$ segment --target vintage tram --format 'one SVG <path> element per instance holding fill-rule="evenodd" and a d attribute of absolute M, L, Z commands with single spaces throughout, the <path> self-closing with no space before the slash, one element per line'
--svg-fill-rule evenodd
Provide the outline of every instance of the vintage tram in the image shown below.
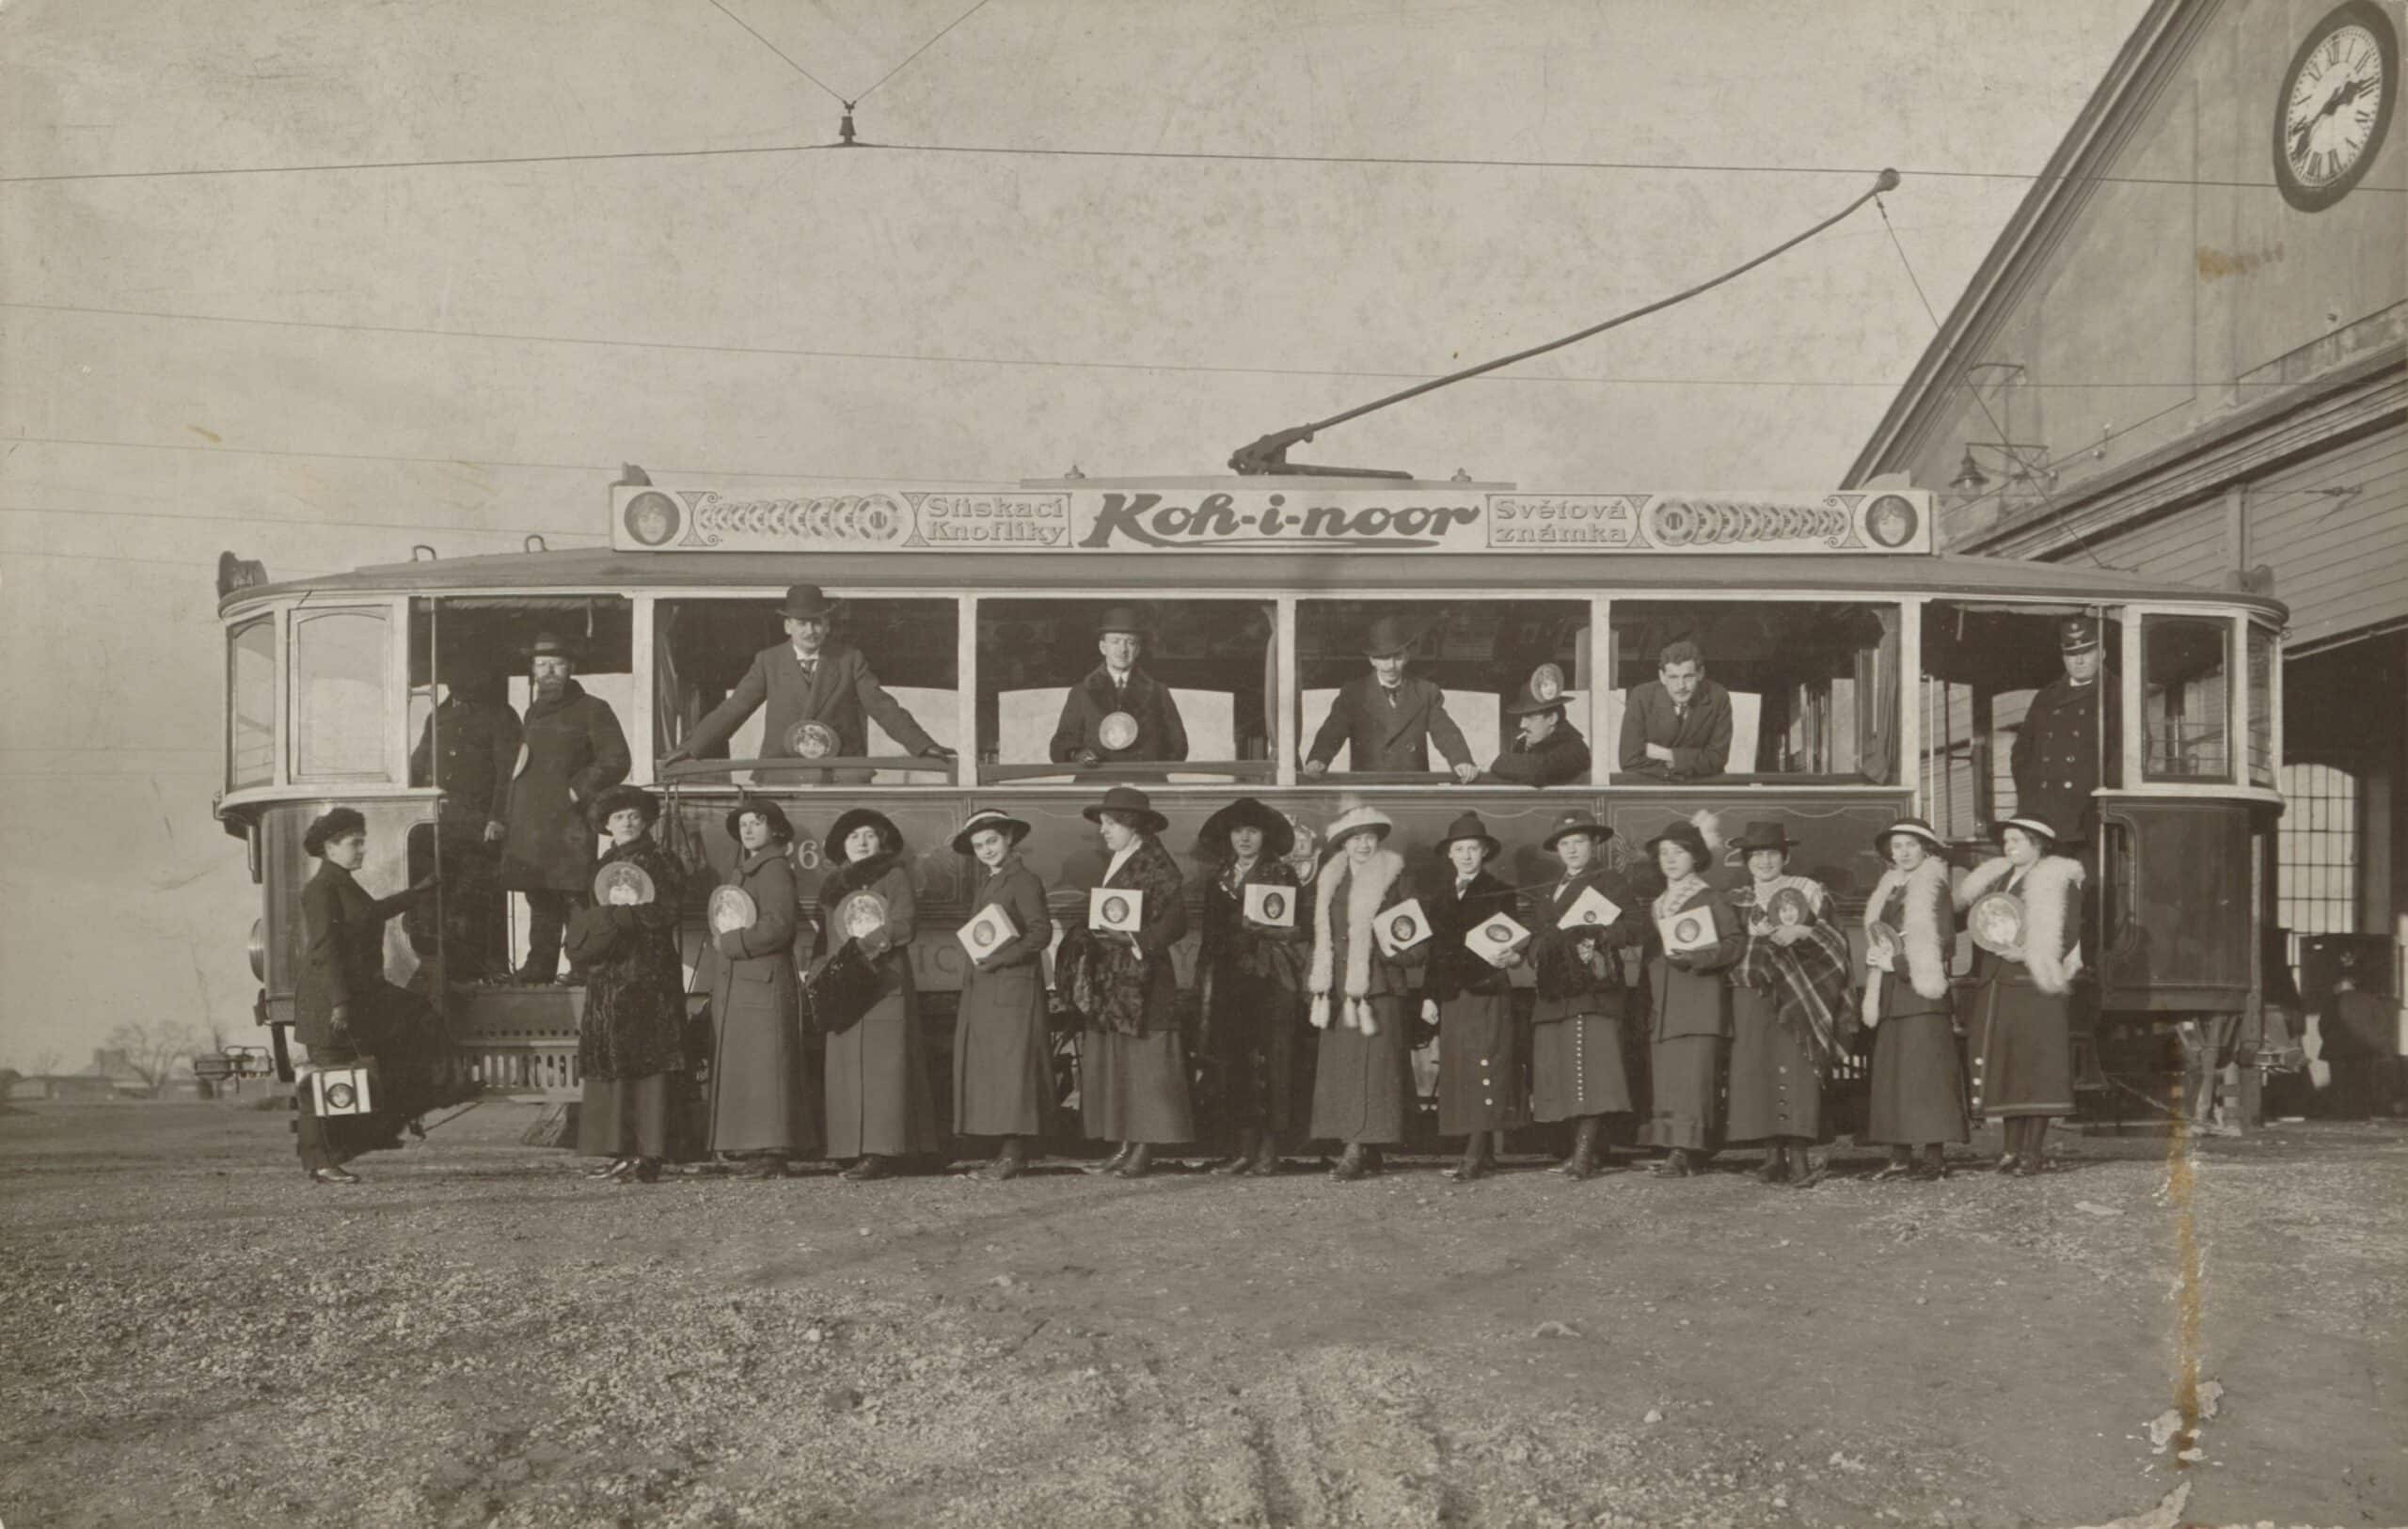
<path fill-rule="evenodd" d="M 1016 491 L 880 491 L 830 497 L 624 483 L 610 490 L 610 547 L 409 561 L 284 583 L 229 555 L 219 578 L 228 667 L 224 828 L 246 842 L 262 904 L 251 941 L 261 1018 L 283 1047 L 302 952 L 303 827 L 336 803 L 367 815 L 372 888 L 446 871 L 438 897 L 388 933 L 388 974 L 430 996 L 491 1087 L 573 1089 L 579 987 L 496 982 L 447 949 L 445 907 L 490 809 L 435 779 L 443 698 L 459 685 L 489 685 L 524 711 L 530 650 L 540 633 L 571 640 L 580 686 L 610 705 L 631 747 L 630 780 L 663 793 L 665 837 L 692 871 L 689 957 L 703 948 L 701 899 L 734 856 L 721 821 L 742 795 L 776 798 L 794 824 L 805 898 L 816 891 L 824 828 L 851 806 L 873 804 L 903 829 L 921 902 L 912 962 L 933 1041 L 960 982 L 964 870 L 946 843 L 974 810 L 998 805 L 1036 825 L 1023 856 L 1070 919 L 1106 860 L 1082 811 L 1110 780 L 1139 783 L 1172 822 L 1162 842 L 1185 857 L 1204 818 L 1238 795 L 1253 795 L 1313 827 L 1367 799 L 1395 817 L 1397 847 L 1435 876 L 1435 839 L 1453 814 L 1476 807 L 1506 845 L 1506 879 L 1534 885 L 1553 875 L 1536 845 L 1562 812 L 1585 808 L 1618 830 L 1608 852 L 1625 856 L 1671 817 L 1699 821 L 1712 843 L 1749 822 L 1778 819 L 1802 846 L 1792 861 L 1857 910 L 1879 875 L 1872 836 L 1902 813 L 1927 816 L 1971 863 L 2014 802 L 2006 744 L 2036 692 L 2059 673 L 2057 632 L 2068 617 L 2094 623 L 2107 658 L 2087 928 L 2102 1035 L 2126 1035 L 2147 1057 L 2174 1034 L 2256 1033 L 2261 931 L 2270 921 L 2284 607 L 2263 595 L 2154 582 L 2114 569 L 1939 555 L 1930 496 L 1903 490 L 1794 495 L 1527 494 L 1498 483 L 1253 478 L 1030 481 Z M 1384 616 L 1409 627 L 1411 670 L 1436 683 L 1479 764 L 1511 741 L 1515 697 L 1556 686 L 1592 754 L 1586 777 L 1541 787 L 1456 779 L 1434 750 L 1427 773 L 1304 766 L 1336 689 L 1366 672 L 1362 631 Z M 755 712 L 727 742 L 670 764 L 761 650 L 781 642 L 780 596 L 806 581 L 842 602 L 835 637 L 866 654 L 886 689 L 953 758 L 908 751 L 872 724 L 865 754 L 797 761 Z M 1143 612 L 1142 668 L 1176 700 L 1188 743 L 1179 760 L 1084 767 L 1051 748 L 1066 692 L 1096 669 L 1099 613 L 1133 605 Z M 1667 780 L 1621 749 L 1626 701 L 1674 640 L 1692 641 L 1732 702 L 1733 736 L 1720 770 Z M 524 907 L 496 902 L 515 956 Z"/>

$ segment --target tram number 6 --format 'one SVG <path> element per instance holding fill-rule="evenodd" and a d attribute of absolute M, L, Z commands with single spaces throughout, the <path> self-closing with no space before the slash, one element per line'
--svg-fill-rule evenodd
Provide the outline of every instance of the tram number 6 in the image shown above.
<path fill-rule="evenodd" d="M 819 869 L 821 862 L 821 853 L 820 841 L 805 838 L 797 842 L 795 855 L 799 866 L 806 871 Z"/>

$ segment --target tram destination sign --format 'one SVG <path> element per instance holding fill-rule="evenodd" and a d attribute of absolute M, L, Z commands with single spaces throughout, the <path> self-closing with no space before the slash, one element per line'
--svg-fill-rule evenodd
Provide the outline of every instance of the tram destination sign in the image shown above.
<path fill-rule="evenodd" d="M 1227 489 L 1081 488 L 966 492 L 880 490 L 837 496 L 624 485 L 612 488 L 611 543 L 616 550 L 761 553 L 1191 551 L 1309 553 L 1316 551 L 1689 554 L 1920 554 L 1932 552 L 1931 496 L 1925 491 L 1549 494 L 1446 488 L 1304 488 L 1269 481 Z"/>

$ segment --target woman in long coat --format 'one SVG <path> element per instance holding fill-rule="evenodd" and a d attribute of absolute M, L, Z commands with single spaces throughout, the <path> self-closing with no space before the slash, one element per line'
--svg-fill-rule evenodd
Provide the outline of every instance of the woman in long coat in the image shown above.
<path fill-rule="evenodd" d="M 390 897 L 375 900 L 355 880 L 366 856 L 366 821 L 354 808 L 336 808 L 312 822 L 304 834 L 304 849 L 322 863 L 301 895 L 307 948 L 295 987 L 295 1031 L 314 1067 L 345 1067 L 367 1058 L 377 1063 L 376 1111 L 367 1116 L 317 1117 L 309 1087 L 294 1094 L 296 1145 L 304 1170 L 314 1182 L 349 1185 L 358 1179 L 341 1166 L 347 1158 L 369 1149 L 437 1102 L 446 1048 L 435 1015 L 424 999 L 385 980 L 383 926 L 434 888 L 432 875 Z"/>
<path fill-rule="evenodd" d="M 1135 932 L 1075 927 L 1066 935 L 1057 967 L 1057 984 L 1071 993 L 1071 1005 L 1082 1017 L 1079 1077 L 1081 1116 L 1087 1138 L 1117 1143 L 1111 1156 L 1088 1171 L 1136 1179 L 1150 1172 L 1154 1147 L 1190 1141 L 1195 1135 L 1185 1047 L 1177 1014 L 1178 985 L 1170 951 L 1186 930 L 1185 890 L 1176 861 L 1157 837 L 1167 822 L 1140 789 L 1115 785 L 1083 814 L 1097 826 L 1110 858 L 1099 886 L 1142 893 Z"/>
<path fill-rule="evenodd" d="M 858 1018 L 828 1034 L 825 1056 L 826 1151 L 832 1159 L 856 1159 L 841 1176 L 857 1182 L 889 1176 L 895 1157 L 935 1152 L 940 1145 L 927 1074 L 909 952 L 917 910 L 899 830 L 882 813 L 860 807 L 840 816 L 825 841 L 839 860 L 819 888 L 814 974 L 821 973 L 851 943 L 876 972 L 875 999 Z M 852 910 L 859 922 L 847 922 L 845 902 L 858 892 L 871 892 L 883 906 L 882 919 L 870 922 L 866 899 Z"/>
<path fill-rule="evenodd" d="M 1786 872 L 1792 843 L 1779 822 L 1755 822 L 1731 846 L 1730 854 L 1742 858 L 1751 879 L 1729 898 L 1747 926 L 1747 948 L 1732 973 L 1733 1032 L 1726 1137 L 1734 1145 L 1763 1144 L 1767 1155 L 1758 1175 L 1766 1182 L 1807 1187 L 1822 1178 L 1825 1169 L 1813 1159 L 1812 1146 L 1824 1140 L 1821 1086 L 1838 1048 L 1838 1025 L 1849 996 L 1851 954 L 1846 934 L 1831 921 L 1831 901 L 1820 882 Z"/>
<path fill-rule="evenodd" d="M 1522 1101 L 1509 968 L 1521 962 L 1518 951 L 1487 957 L 1466 947 L 1464 937 L 1493 918 L 1515 914 L 1513 891 L 1484 869 L 1502 849 L 1477 812 L 1465 812 L 1450 825 L 1436 848 L 1452 872 L 1427 903 L 1431 939 L 1422 992 L 1422 1016 L 1439 1030 L 1438 1132 L 1466 1138 L 1464 1157 L 1449 1176 L 1466 1183 L 1490 1174 L 1503 1149 L 1505 1132 L 1529 1119 Z"/>
<path fill-rule="evenodd" d="M 1975 869 L 1957 891 L 1956 905 L 1961 912 L 1993 891 L 2017 895 L 2024 912 L 2016 951 L 2007 954 L 1977 943 L 1973 966 L 1976 1011 L 1983 1016 L 1982 1110 L 1985 1116 L 2004 1120 L 2007 1144 L 1996 1171 L 2030 1174 L 2043 1171 L 2043 1143 L 2050 1120 L 2073 1112 L 2070 1047 L 2074 981 L 2079 973 L 2080 915 L 2084 869 L 2079 860 L 2060 853 L 2056 829 L 2037 817 L 2018 816 L 1997 826 L 2004 855 Z"/>
<path fill-rule="evenodd" d="M 1198 979 L 1204 997 L 1206 1048 L 1221 1080 L 1224 1112 L 1237 1132 L 1235 1155 L 1212 1171 L 1223 1175 L 1270 1175 L 1278 1173 L 1280 1143 L 1306 1127 L 1307 1096 L 1296 1090 L 1296 1053 L 1303 1048 L 1303 984 L 1311 929 L 1295 869 L 1287 860 L 1296 838 L 1285 815 L 1252 797 L 1243 797 L 1215 812 L 1198 832 L 1197 854 L 1215 867 L 1203 880 Z M 1289 923 L 1264 924 L 1246 916 L 1248 887 L 1278 888 Z"/>
<path fill-rule="evenodd" d="M 816 1143 L 817 1128 L 806 1079 L 799 1015 L 798 933 L 802 922 L 798 884 L 789 852 L 794 833 L 782 809 L 772 801 L 743 802 L 726 816 L 728 830 L 739 849 L 724 886 L 743 891 L 754 908 L 752 923 L 713 931 L 715 961 L 711 989 L 714 1031 L 708 1110 L 708 1146 L 714 1153 L 746 1159 L 749 1176 L 783 1177 L 790 1159 L 808 1153 Z"/>
<path fill-rule="evenodd" d="M 1945 843 L 1926 822 L 1912 817 L 1901 819 L 1876 838 L 1876 849 L 1892 862 L 1866 905 L 1868 980 L 1863 1001 L 1865 1022 L 1876 1029 L 1864 1140 L 1890 1147 L 1890 1160 L 1876 1177 L 1897 1178 L 1915 1173 L 1914 1149 L 1924 1151 L 1923 1177 L 1946 1177 L 1945 1143 L 1970 1141 L 1962 1064 L 1956 1039 L 1948 965 L 1956 930 L 1944 859 Z"/>
<path fill-rule="evenodd" d="M 1042 882 L 1018 857 L 1017 847 L 1029 832 L 1029 824 L 994 809 L 974 812 L 952 842 L 955 851 L 972 858 L 977 868 L 970 903 L 973 920 L 991 906 L 1009 919 L 1014 933 L 998 940 L 971 962 L 960 995 L 953 1053 L 954 1130 L 960 1135 L 1000 1138 L 998 1156 L 979 1174 L 997 1181 L 1012 1179 L 1026 1169 L 1030 1142 L 1049 1130 L 1054 1096 L 1046 992 L 1040 962 L 1054 931 Z"/>
<path fill-rule="evenodd" d="M 1677 954 L 1667 952 L 1658 939 L 1651 966 L 1653 984 L 1653 1107 L 1647 1141 L 1670 1153 L 1657 1171 L 1683 1177 L 1696 1173 L 1719 1143 L 1719 1097 L 1720 1066 L 1731 1026 L 1730 988 L 1724 975 L 1745 951 L 1744 932 L 1730 903 L 1702 878 L 1710 853 L 1699 828 L 1683 820 L 1670 825 L 1647 844 L 1668 884 L 1651 906 L 1657 922 L 1702 910 L 1711 918 L 1712 942 Z"/>
<path fill-rule="evenodd" d="M 1310 1023 L 1321 1030 L 1310 1134 L 1345 1143 L 1332 1177 L 1351 1181 L 1379 1171 L 1381 1147 L 1402 1143 L 1409 1090 L 1408 972 L 1427 959 L 1428 939 L 1397 958 L 1384 954 L 1374 932 L 1379 919 L 1410 898 L 1402 856 L 1381 845 L 1394 825 L 1375 808 L 1361 807 L 1342 814 L 1327 830 L 1333 856 L 1318 875 L 1314 914 L 1315 942 L 1307 985 Z"/>
<path fill-rule="evenodd" d="M 1603 859 L 1611 830 L 1584 811 L 1564 815 L 1544 843 L 1564 865 L 1558 882 L 1534 893 L 1529 914 L 1537 988 L 1532 1010 L 1532 1117 L 1541 1123 L 1576 1122 L 1575 1144 L 1558 1171 L 1578 1181 L 1592 1177 L 1606 1162 L 1606 1118 L 1631 1114 L 1636 1108 L 1622 1034 L 1636 1007 L 1624 977 L 1621 951 L 1646 945 L 1651 928 L 1641 898 Z M 1593 927 L 1582 921 L 1562 926 L 1591 891 L 1617 910 L 1610 920 Z"/>
<path fill-rule="evenodd" d="M 578 912 L 568 930 L 572 956 L 587 973 L 587 998 L 578 1036 L 583 1092 L 578 1131 L 582 1154 L 610 1159 L 590 1176 L 652 1183 L 670 1149 L 673 1084 L 685 1070 L 685 983 L 678 944 L 684 885 L 682 869 L 649 832 L 659 816 L 658 803 L 642 788 L 621 784 L 603 792 L 593 803 L 594 824 L 613 840 L 596 873 L 617 883 L 602 901 Z M 620 865 L 641 872 L 653 887 L 651 900 L 638 903 L 633 875 L 610 872 Z"/>

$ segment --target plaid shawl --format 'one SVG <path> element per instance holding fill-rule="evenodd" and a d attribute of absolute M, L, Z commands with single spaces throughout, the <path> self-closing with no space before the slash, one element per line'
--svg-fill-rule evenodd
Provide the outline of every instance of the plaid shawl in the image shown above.
<path fill-rule="evenodd" d="M 1775 943 L 1758 903 L 1759 886 L 1752 880 L 1727 894 L 1730 903 L 1748 927 L 1747 944 L 1738 963 L 1732 969 L 1732 980 L 1739 985 L 1776 993 L 1776 1017 L 1827 1069 L 1842 1049 L 1836 1032 L 1846 1008 L 1850 985 L 1850 950 L 1846 936 L 1829 920 L 1829 898 L 1821 886 L 1808 877 L 1782 876 L 1762 891 L 1766 899 L 1785 887 L 1803 891 L 1814 914 L 1807 938 L 1783 947 Z"/>

